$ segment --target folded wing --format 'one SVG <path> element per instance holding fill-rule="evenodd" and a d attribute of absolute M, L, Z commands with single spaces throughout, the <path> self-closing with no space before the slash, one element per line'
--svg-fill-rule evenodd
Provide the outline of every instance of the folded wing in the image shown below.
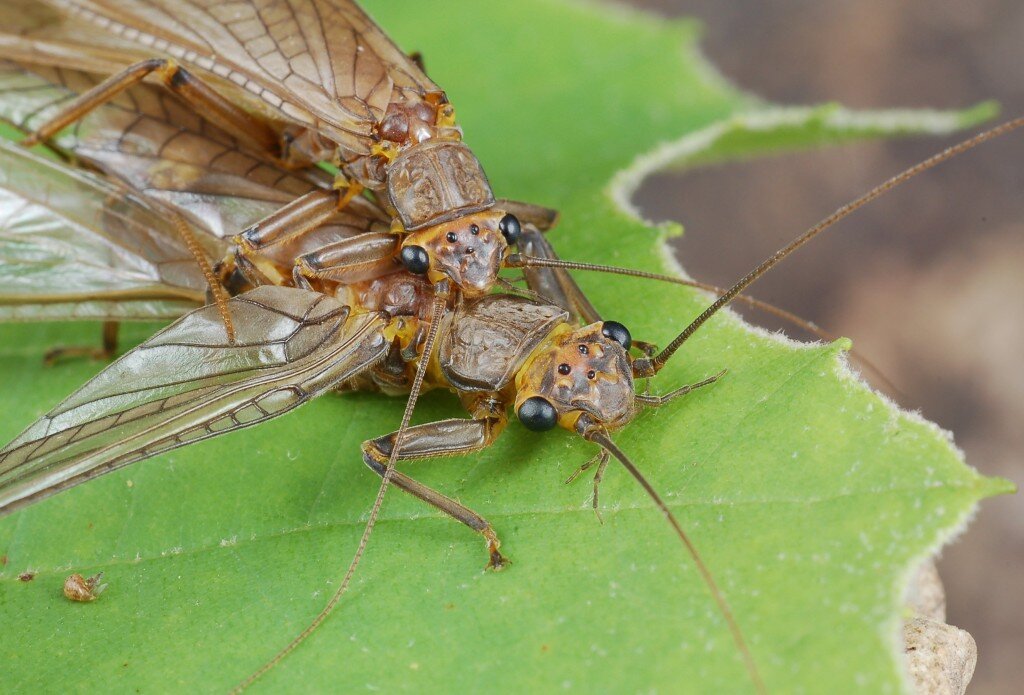
<path fill-rule="evenodd" d="M 289 172 L 263 153 L 246 150 L 237 139 L 212 124 L 167 89 L 139 83 L 53 138 L 51 146 L 119 181 L 158 204 L 169 205 L 185 216 L 196 229 L 221 240 L 243 231 L 301 195 L 331 186 L 334 177 L 316 166 Z M 0 61 L 0 119 L 27 133 L 44 123 L 75 96 L 95 86 L 102 77 L 66 66 L 60 68 Z M 288 261 L 308 251 L 373 229 L 388 230 L 391 218 L 367 198 L 357 197 L 327 224 L 276 251 Z"/>
<path fill-rule="evenodd" d="M 294 288 L 262 287 L 228 301 L 238 334 L 236 344 L 229 345 L 215 307 L 205 307 L 190 313 L 116 361 L 71 396 L 32 425 L 0 453 L 0 516 L 63 490 L 129 464 L 184 445 L 253 425 L 283 414 L 378 363 L 389 348 L 382 332 L 387 320 L 380 314 L 353 314 L 335 298 Z"/>
<path fill-rule="evenodd" d="M 165 54 L 258 102 L 262 111 L 320 132 L 355 155 L 367 154 L 372 144 L 372 127 L 381 120 L 389 104 L 441 90 L 386 35 L 355 3 L 348 0 L 263 0 L 259 2 L 221 2 L 217 0 L 147 0 L 52 0 L 48 3 L 87 27 L 91 46 L 84 51 L 98 53 L 95 47 L 111 41 L 110 51 L 125 43 L 150 56 Z"/>
<path fill-rule="evenodd" d="M 207 283 L 173 225 L 145 201 L 87 172 L 35 155 L 7 141 L 0 141 L 0 320 L 119 319 L 172 319 L 203 303 Z"/>

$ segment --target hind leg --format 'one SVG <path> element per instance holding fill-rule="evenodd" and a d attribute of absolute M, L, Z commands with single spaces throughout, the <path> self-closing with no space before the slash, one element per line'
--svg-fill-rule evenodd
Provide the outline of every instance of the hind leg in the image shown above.
<path fill-rule="evenodd" d="M 100 347 L 82 346 L 69 346 L 53 348 L 45 353 L 43 360 L 45 365 L 52 366 L 62 361 L 82 357 L 100 361 L 109 361 L 116 355 L 118 344 L 119 323 L 112 321 L 107 321 L 102 324 L 102 341 Z"/>

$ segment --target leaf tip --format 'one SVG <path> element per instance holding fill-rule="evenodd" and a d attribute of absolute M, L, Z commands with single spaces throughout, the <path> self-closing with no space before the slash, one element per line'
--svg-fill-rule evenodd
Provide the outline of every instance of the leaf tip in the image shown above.
<path fill-rule="evenodd" d="M 979 103 L 960 112 L 958 118 L 961 127 L 970 127 L 992 119 L 998 116 L 1002 110 L 999 102 L 992 100 L 988 100 Z"/>
<path fill-rule="evenodd" d="M 1018 487 L 1016 483 L 1008 479 L 994 476 L 981 476 L 979 479 L 979 490 L 984 497 L 991 497 L 999 495 L 1014 494 L 1018 493 Z"/>
<path fill-rule="evenodd" d="M 851 352 L 853 343 L 852 339 L 845 337 L 840 337 L 833 340 L 828 346 L 829 350 L 835 354 L 846 353 Z"/>

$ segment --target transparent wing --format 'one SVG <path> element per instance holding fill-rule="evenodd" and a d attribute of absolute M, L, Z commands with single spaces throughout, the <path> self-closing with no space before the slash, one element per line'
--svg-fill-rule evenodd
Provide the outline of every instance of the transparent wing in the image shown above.
<path fill-rule="evenodd" d="M 366 154 L 372 144 L 371 131 L 391 103 L 441 90 L 350 0 L 267 0 L 228 3 L 210 0 L 51 0 L 51 5 L 102 30 L 103 34 L 155 54 L 167 55 L 213 76 L 225 86 L 240 88 L 284 119 L 314 129 L 353 153 Z"/>
<path fill-rule="evenodd" d="M 238 332 L 236 345 L 228 344 L 215 306 L 193 311 L 116 361 L 57 407 L 42 417 L 0 452 L 0 516 L 102 474 L 183 445 L 256 424 L 285 413 L 377 363 L 389 348 L 382 331 L 387 322 L 381 314 L 353 314 L 334 298 L 293 288 L 263 287 L 231 299 L 228 305 Z"/>
<path fill-rule="evenodd" d="M 142 53 L 137 46 L 110 36 L 89 36 L 89 32 L 83 32 L 81 22 L 71 21 L 66 15 L 38 0 L 3 0 L 3 22 L 0 26 L 0 57 L 48 65 L 72 65 L 78 69 L 106 75 L 113 74 L 131 64 L 152 56 L 152 51 Z"/>
<path fill-rule="evenodd" d="M 90 174 L 38 156 L 6 141 L 0 141 L 0 319 L 16 320 L 89 319 L 156 319 L 176 317 L 204 302 L 206 283 L 175 228 L 144 201 Z"/>
<path fill-rule="evenodd" d="M 110 103 L 99 108 L 53 139 L 53 145 L 78 160 L 122 181 L 139 192 L 176 208 L 197 227 L 221 239 L 237 234 L 304 193 L 331 186 L 333 176 L 316 167 L 290 172 L 258 153 L 245 150 L 237 140 L 205 120 L 166 89 L 143 84 L 132 87 Z M 28 133 L 47 119 L 66 102 L 97 84 L 100 77 L 77 70 L 0 61 L 0 118 Z M 308 246 L 315 248 L 389 224 L 389 217 L 367 198 L 357 198 L 328 224 L 302 240 L 303 248 L 284 250 L 293 256 L 302 254 Z"/>

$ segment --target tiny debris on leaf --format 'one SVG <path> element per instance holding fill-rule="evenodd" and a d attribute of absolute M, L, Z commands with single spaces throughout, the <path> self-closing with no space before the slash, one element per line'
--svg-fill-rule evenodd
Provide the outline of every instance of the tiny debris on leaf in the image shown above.
<path fill-rule="evenodd" d="M 18 579 L 23 582 L 28 582 L 32 581 L 35 577 L 36 573 L 32 571 L 27 571 L 19 574 Z"/>
<path fill-rule="evenodd" d="M 63 588 L 63 592 L 66 598 L 73 601 L 80 602 L 89 602 L 95 600 L 106 587 L 106 584 L 99 584 L 103 576 L 102 572 L 86 579 L 79 574 L 72 574 L 65 581 Z"/>

